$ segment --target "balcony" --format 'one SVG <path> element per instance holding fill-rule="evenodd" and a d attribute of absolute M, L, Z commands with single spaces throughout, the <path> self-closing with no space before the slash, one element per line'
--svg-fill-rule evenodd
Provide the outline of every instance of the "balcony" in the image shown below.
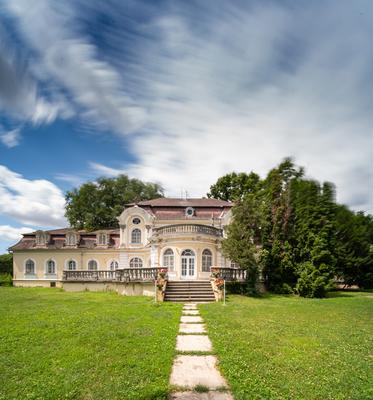
<path fill-rule="evenodd" d="M 156 280 L 161 269 L 164 272 L 165 268 L 126 268 L 128 269 L 106 270 L 86 270 L 64 271 L 63 274 L 63 281 L 72 282 L 150 282 Z"/>
<path fill-rule="evenodd" d="M 176 235 L 193 234 L 191 235 L 200 234 L 207 235 L 217 237 L 222 237 L 223 235 L 222 230 L 211 226 L 196 224 L 178 224 L 176 225 L 171 225 L 158 228 L 155 229 L 154 232 L 159 235 Z"/>

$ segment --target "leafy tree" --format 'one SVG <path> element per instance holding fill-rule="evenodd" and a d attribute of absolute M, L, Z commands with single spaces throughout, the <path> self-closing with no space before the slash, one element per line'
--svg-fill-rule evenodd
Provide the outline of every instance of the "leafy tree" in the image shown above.
<path fill-rule="evenodd" d="M 223 253 L 234 262 L 239 264 L 241 268 L 246 269 L 248 273 L 248 292 L 255 294 L 257 290 L 256 286 L 259 272 L 258 263 L 256 259 L 256 246 L 255 242 L 259 239 L 260 234 L 259 223 L 258 206 L 254 196 L 251 193 L 245 196 L 244 200 L 239 202 L 233 209 L 233 220 L 227 229 L 227 238 L 223 240 L 222 245 Z"/>
<path fill-rule="evenodd" d="M 336 276 L 349 285 L 358 285 L 365 288 L 373 287 L 373 217 L 360 212 L 355 213 L 336 203 L 334 184 L 327 182 L 321 184 L 317 181 L 304 178 L 304 169 L 296 167 L 291 159 L 287 158 L 275 168 L 270 171 L 264 180 L 258 180 L 246 190 L 244 185 L 237 184 L 236 178 L 246 174 L 229 174 L 219 179 L 216 184 L 211 186 L 209 196 L 231 200 L 236 198 L 236 204 L 233 209 L 234 220 L 228 230 L 228 237 L 223 243 L 223 249 L 230 259 L 255 272 L 260 265 L 267 288 L 275 292 L 286 293 L 296 292 L 305 297 L 324 297 L 333 286 Z M 258 276 L 253 272 L 252 277 Z"/>
<path fill-rule="evenodd" d="M 66 210 L 65 214 L 71 226 L 77 229 L 95 230 L 105 228 L 118 226 L 117 218 L 123 210 L 124 205 L 128 203 L 155 198 L 163 197 L 163 189 L 160 185 L 153 183 L 146 183 L 136 179 L 131 179 L 125 175 L 121 175 L 115 178 L 100 178 L 95 182 L 87 182 L 80 187 L 66 193 Z"/>
<path fill-rule="evenodd" d="M 11 254 L 4 254 L 0 255 L 0 273 L 7 273 L 12 274 L 13 272 L 13 255 Z"/>
<path fill-rule="evenodd" d="M 233 172 L 220 177 L 217 182 L 210 187 L 210 192 L 206 194 L 210 198 L 214 198 L 227 201 L 233 201 L 238 200 L 243 198 L 243 196 L 249 193 L 255 193 L 259 189 L 260 181 L 260 177 L 256 173 L 252 172 L 248 174 L 244 173 L 237 173 Z"/>

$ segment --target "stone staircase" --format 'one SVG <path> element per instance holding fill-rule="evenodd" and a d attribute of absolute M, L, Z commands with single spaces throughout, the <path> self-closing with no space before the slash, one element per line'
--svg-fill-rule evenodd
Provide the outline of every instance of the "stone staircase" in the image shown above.
<path fill-rule="evenodd" d="M 164 301 L 180 302 L 211 302 L 215 301 L 215 298 L 210 281 L 169 281 L 167 283 Z"/>

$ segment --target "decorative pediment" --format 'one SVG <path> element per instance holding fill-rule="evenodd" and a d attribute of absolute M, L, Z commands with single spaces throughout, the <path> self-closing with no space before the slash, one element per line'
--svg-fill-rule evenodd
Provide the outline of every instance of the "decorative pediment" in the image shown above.
<path fill-rule="evenodd" d="M 36 246 L 39 247 L 45 247 L 48 245 L 50 238 L 50 237 L 49 233 L 41 230 L 37 230 L 35 234 Z"/>
<path fill-rule="evenodd" d="M 144 209 L 136 205 L 135 206 L 127 208 L 125 208 L 121 215 L 118 218 L 119 224 L 120 226 L 129 225 L 132 219 L 133 218 L 137 216 L 143 219 L 145 224 L 148 225 L 152 225 L 154 220 L 154 216 Z"/>
<path fill-rule="evenodd" d="M 66 232 L 65 241 L 65 245 L 73 247 L 73 246 L 77 246 L 80 238 L 80 236 L 76 231 L 72 230 Z"/>

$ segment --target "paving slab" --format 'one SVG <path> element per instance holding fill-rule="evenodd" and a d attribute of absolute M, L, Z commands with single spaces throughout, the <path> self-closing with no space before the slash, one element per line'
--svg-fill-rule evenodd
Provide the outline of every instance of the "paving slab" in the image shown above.
<path fill-rule="evenodd" d="M 176 392 L 172 394 L 171 395 L 170 399 L 173 400 L 233 400 L 233 396 L 228 392 L 210 391 L 206 393 L 199 393 L 190 391 L 186 391 L 184 392 Z"/>
<path fill-rule="evenodd" d="M 194 351 L 201 351 L 208 352 L 212 351 L 212 344 L 208 336 L 204 335 L 178 335 L 177 338 L 176 350 L 179 351 L 189 352 Z"/>
<path fill-rule="evenodd" d="M 199 315 L 199 311 L 197 310 L 189 309 L 191 310 L 186 309 L 188 310 L 183 310 L 182 314 L 185 315 Z"/>
<path fill-rule="evenodd" d="M 179 332 L 182 333 L 204 333 L 206 332 L 205 325 L 203 324 L 194 323 L 194 324 L 185 323 L 181 323 L 180 326 Z"/>
<path fill-rule="evenodd" d="M 181 316 L 181 323 L 199 323 L 203 322 L 203 319 L 199 316 Z"/>
<path fill-rule="evenodd" d="M 193 388 L 198 385 L 202 385 L 205 386 L 211 390 L 224 387 L 227 387 L 227 383 L 218 370 L 216 366 L 217 362 L 217 357 L 210 355 L 205 356 L 191 355 L 179 355 L 175 358 L 170 379 L 170 384 L 172 385 L 189 388 Z"/>
<path fill-rule="evenodd" d="M 197 306 L 195 305 L 184 305 L 183 310 L 197 310 Z"/>

